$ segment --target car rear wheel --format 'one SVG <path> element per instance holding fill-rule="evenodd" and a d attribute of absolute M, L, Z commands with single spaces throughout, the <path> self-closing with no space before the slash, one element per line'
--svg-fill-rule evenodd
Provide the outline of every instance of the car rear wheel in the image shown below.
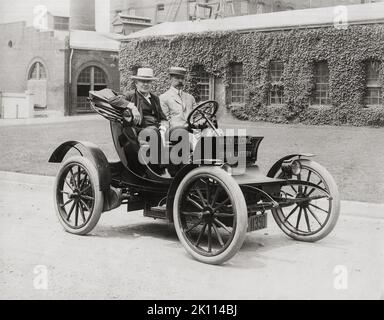
<path fill-rule="evenodd" d="M 67 232 L 78 235 L 85 235 L 92 231 L 97 224 L 102 213 L 104 200 L 102 191 L 99 190 L 99 179 L 97 170 L 95 166 L 88 158 L 77 156 L 69 159 L 63 163 L 56 177 L 54 188 L 54 200 L 56 211 L 59 221 Z"/>
<path fill-rule="evenodd" d="M 281 197 L 285 197 L 288 201 L 292 200 L 297 202 L 293 205 L 288 207 L 271 209 L 273 216 L 276 222 L 283 232 L 295 240 L 310 242 L 314 242 L 322 239 L 328 235 L 334 228 L 337 222 L 340 211 L 340 195 L 336 183 L 330 173 L 322 166 L 316 162 L 306 159 L 299 159 L 302 169 L 300 175 L 296 177 L 298 182 L 293 184 L 281 187 Z M 300 185 L 300 181 L 312 182 L 320 188 Z M 280 170 L 276 175 L 277 178 L 283 178 L 283 174 Z M 311 199 L 306 202 L 305 199 Z M 321 190 L 326 190 L 326 193 Z"/>
<path fill-rule="evenodd" d="M 217 167 L 200 167 L 192 171 L 182 180 L 176 193 L 173 209 L 173 216 L 176 231 L 179 239 L 188 253 L 197 260 L 204 263 L 219 265 L 225 262 L 234 256 L 240 250 L 245 238 L 248 224 L 246 203 L 242 192 L 235 180 L 222 169 Z"/>

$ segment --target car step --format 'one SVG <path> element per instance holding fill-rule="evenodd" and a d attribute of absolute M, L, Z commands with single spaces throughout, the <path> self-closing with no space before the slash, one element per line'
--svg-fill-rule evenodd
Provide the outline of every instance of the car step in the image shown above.
<path fill-rule="evenodd" d="M 167 213 L 166 206 L 155 206 L 157 207 L 152 207 L 148 210 L 144 210 L 144 215 L 145 217 L 149 217 L 157 219 L 167 219 Z"/>

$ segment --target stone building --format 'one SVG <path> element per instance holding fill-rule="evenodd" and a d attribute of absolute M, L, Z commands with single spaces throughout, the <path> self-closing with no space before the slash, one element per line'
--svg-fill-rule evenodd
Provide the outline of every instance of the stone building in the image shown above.
<path fill-rule="evenodd" d="M 120 44 L 118 35 L 95 32 L 95 0 L 69 1 L 60 1 L 61 5 L 49 6 L 53 2 L 32 0 L 23 7 L 20 3 L 26 1 L 13 0 L 14 4 L 13 10 L 7 10 L 6 1 L 0 2 L 0 78 L 0 92 L 23 94 L 27 93 L 32 95 L 35 116 L 74 115 L 92 111 L 85 100 L 90 90 L 108 87 L 118 90 L 119 86 L 118 53 Z M 0 107 L 0 116 L 4 117 L 4 113 Z M 20 12 L 15 11 L 19 6 Z M 46 7 L 40 6 L 47 3 Z"/>
<path fill-rule="evenodd" d="M 317 124 L 331 124 L 348 123 L 358 125 L 384 125 L 384 3 L 367 4 L 276 12 L 261 14 L 196 21 L 170 22 L 159 24 L 130 35 L 123 41 L 120 57 L 122 90 L 131 87 L 130 77 L 138 67 L 152 66 L 159 78 L 155 85 L 156 92 L 160 94 L 166 90 L 168 83 L 167 69 L 174 64 L 182 65 L 189 70 L 188 89 L 200 101 L 213 99 L 219 102 L 223 116 L 226 109 L 239 118 L 251 120 L 265 120 L 282 122 L 295 121 Z"/>

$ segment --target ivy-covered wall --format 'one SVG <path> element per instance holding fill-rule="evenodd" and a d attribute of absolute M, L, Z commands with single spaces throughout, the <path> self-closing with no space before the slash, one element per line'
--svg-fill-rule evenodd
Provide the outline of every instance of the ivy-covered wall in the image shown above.
<path fill-rule="evenodd" d="M 188 34 L 178 35 L 171 38 L 154 37 L 131 40 L 122 44 L 120 56 L 121 85 L 123 92 L 132 87 L 131 76 L 139 66 L 153 68 L 159 80 L 154 85 L 155 92 L 162 93 L 167 89 L 169 82 L 167 71 L 169 67 L 177 65 L 186 67 L 191 71 L 200 65 L 213 76 L 223 78 L 225 86 L 229 86 L 229 70 L 232 63 L 243 63 L 243 70 L 245 86 L 245 105 L 227 106 L 236 117 L 248 120 L 264 120 L 276 122 L 302 122 L 310 124 L 342 124 L 384 126 L 384 106 L 366 108 L 363 101 L 366 85 L 365 62 L 369 60 L 381 61 L 380 81 L 384 88 L 384 25 L 361 25 L 342 30 L 333 27 L 284 31 L 239 33 L 235 32 Z M 311 107 L 310 103 L 314 87 L 314 64 L 321 61 L 327 61 L 329 69 L 330 96 L 332 107 Z M 280 106 L 268 106 L 269 78 L 269 62 L 279 60 L 284 63 L 283 83 L 285 104 Z M 196 93 L 196 83 L 190 75 L 188 81 L 188 88 L 192 93 Z"/>

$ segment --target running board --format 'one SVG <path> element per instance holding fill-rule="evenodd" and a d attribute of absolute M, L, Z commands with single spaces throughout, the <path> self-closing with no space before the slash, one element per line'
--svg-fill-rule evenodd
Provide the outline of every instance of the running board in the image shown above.
<path fill-rule="evenodd" d="M 148 210 L 144 210 L 144 217 L 148 217 L 156 219 L 162 219 L 166 220 L 167 218 L 167 212 L 166 207 L 152 207 Z"/>

